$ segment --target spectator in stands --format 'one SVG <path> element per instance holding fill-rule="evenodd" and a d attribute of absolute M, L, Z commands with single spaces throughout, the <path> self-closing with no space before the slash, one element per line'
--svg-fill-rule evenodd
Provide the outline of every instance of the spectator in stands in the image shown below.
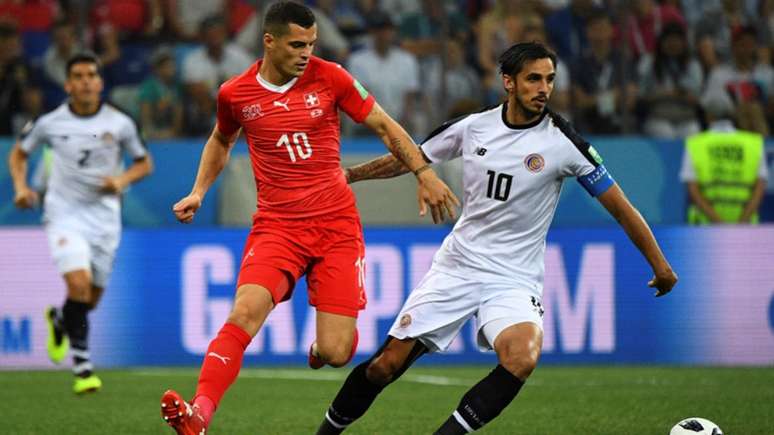
<path fill-rule="evenodd" d="M 694 29 L 696 41 L 696 48 L 699 59 L 705 70 L 705 74 L 709 74 L 718 65 L 730 61 L 732 56 L 731 44 L 733 33 L 739 28 L 753 24 L 755 20 L 744 11 L 743 0 L 722 0 L 719 5 L 714 8 L 706 10 Z"/>
<path fill-rule="evenodd" d="M 421 64 L 427 59 L 440 54 L 442 38 L 454 38 L 462 42 L 466 41 L 468 37 L 468 26 L 465 17 L 455 9 L 446 10 L 440 1 L 432 0 L 422 0 L 422 8 L 419 12 L 406 15 L 401 20 L 399 30 L 402 47 L 416 56 Z M 443 34 L 444 21 L 449 34 Z"/>
<path fill-rule="evenodd" d="M 698 99 L 701 94 L 703 82 L 703 73 L 700 63 L 691 54 L 685 29 L 681 24 L 674 22 L 666 25 L 660 34 L 653 54 L 647 54 L 641 57 L 638 66 L 639 88 L 639 97 L 644 113 L 644 134 L 662 138 L 683 138 L 699 132 L 700 126 L 698 115 Z"/>
<path fill-rule="evenodd" d="M 757 16 L 755 21 L 755 25 L 759 38 L 759 48 L 758 52 L 760 61 L 764 63 L 771 63 L 772 57 L 772 49 L 774 46 L 774 0 L 760 0 L 757 10 Z"/>
<path fill-rule="evenodd" d="M 505 94 L 502 85 L 497 59 L 499 55 L 516 42 L 522 41 L 524 32 L 527 22 L 535 19 L 541 20 L 536 11 L 521 7 L 520 3 L 507 0 L 497 0 L 492 8 L 482 16 L 479 21 L 477 39 L 477 54 L 479 66 L 482 71 L 483 85 L 489 95 L 487 103 L 494 103 L 501 100 Z"/>
<path fill-rule="evenodd" d="M 20 136 L 24 128 L 29 122 L 33 121 L 43 114 L 44 110 L 43 94 L 40 88 L 33 84 L 25 86 L 24 92 L 22 93 L 21 110 L 14 112 L 12 119 L 13 136 Z"/>
<path fill-rule="evenodd" d="M 473 111 L 480 110 L 484 104 L 481 80 L 476 71 L 466 63 L 463 46 L 459 41 L 453 39 L 446 41 L 446 64 L 442 66 L 440 61 L 431 64 L 423 73 L 431 77 L 440 77 L 443 70 L 445 85 L 445 104 L 441 104 L 441 80 L 430 80 L 424 89 L 427 99 L 428 110 L 434 109 L 441 115 L 455 111 L 459 107 L 472 107 Z M 446 116 L 446 119 L 450 119 L 454 116 Z"/>
<path fill-rule="evenodd" d="M 605 11 L 600 10 L 588 17 L 586 25 L 586 34 L 589 44 L 589 50 L 572 68 L 573 95 L 576 112 L 574 117 L 577 127 L 581 132 L 595 134 L 619 134 L 623 132 L 622 111 L 633 109 L 637 95 L 637 88 L 631 68 L 624 71 L 622 55 L 613 45 L 613 26 L 609 17 Z"/>
<path fill-rule="evenodd" d="M 389 15 L 383 12 L 378 12 L 369 16 L 368 27 L 371 38 L 370 47 L 361 50 L 352 54 L 349 60 L 347 70 L 369 90 L 380 103 L 382 107 L 391 117 L 395 119 L 411 133 L 413 132 L 412 123 L 416 102 L 419 97 L 419 69 L 417 59 L 410 53 L 395 45 L 396 28 Z"/>
<path fill-rule="evenodd" d="M 183 63 L 183 80 L 187 85 L 198 82 L 204 83 L 209 91 L 214 94 L 222 82 L 227 78 L 240 73 L 252 63 L 252 57 L 239 46 L 228 41 L 228 37 L 226 29 L 226 24 L 222 16 L 214 15 L 202 21 L 199 34 L 199 40 L 203 45 L 188 54 Z"/>
<path fill-rule="evenodd" d="M 227 78 L 240 74 L 251 65 L 253 61 L 252 57 L 239 46 L 227 41 L 225 22 L 221 16 L 213 16 L 204 20 L 201 25 L 200 36 L 203 46 L 193 51 L 187 55 L 183 62 L 181 74 L 185 90 L 186 102 L 186 131 L 190 133 L 188 127 L 205 134 L 211 126 L 211 118 L 214 114 L 216 93 L 219 87 Z"/>
<path fill-rule="evenodd" d="M 30 70 L 23 60 L 19 31 L 15 24 L 8 22 L 0 22 L 0 136 L 9 136 L 17 132 L 18 127 L 14 122 L 16 116 L 24 111 L 25 101 L 25 92 L 38 92 L 29 88 L 31 83 Z"/>
<path fill-rule="evenodd" d="M 740 27 L 734 32 L 732 40 L 732 58 L 730 62 L 720 64 L 712 70 L 707 80 L 703 97 L 705 99 L 718 92 L 727 92 L 734 100 L 740 113 L 746 114 L 739 119 L 741 129 L 759 132 L 764 135 L 768 135 L 768 128 L 765 118 L 765 108 L 771 101 L 772 86 L 774 79 L 774 70 L 770 65 L 759 62 L 758 58 L 757 31 L 752 27 Z"/>
<path fill-rule="evenodd" d="M 96 54 L 99 56 L 102 66 L 102 72 L 106 93 L 115 85 L 116 79 L 120 79 L 124 73 L 120 66 L 122 54 L 121 47 L 116 29 L 111 24 L 106 24 L 100 27 L 96 35 L 94 46 Z"/>
<path fill-rule="evenodd" d="M 433 65 L 441 62 L 441 52 L 443 48 L 443 43 L 453 39 L 463 44 L 467 43 L 470 37 L 467 21 L 464 15 L 456 8 L 445 9 L 443 2 L 436 0 L 421 0 L 421 11 L 403 16 L 399 28 L 400 43 L 402 48 L 416 56 L 419 63 L 419 69 L 423 72 L 420 76 L 420 90 L 430 87 L 433 81 L 440 81 L 440 74 L 433 76 L 424 72 L 433 68 Z M 431 127 L 444 121 L 445 112 L 436 110 L 423 110 L 418 112 L 413 121 L 413 133 L 421 136 L 427 134 Z M 427 101 L 424 94 L 422 100 Z"/>
<path fill-rule="evenodd" d="M 44 59 L 43 66 L 46 79 L 58 87 L 64 87 L 66 65 L 67 61 L 76 53 L 81 50 L 81 46 L 76 37 L 74 26 L 66 20 L 59 20 L 54 25 L 52 29 L 52 44 L 44 55 Z"/>
<path fill-rule="evenodd" d="M 349 54 L 349 44 L 347 40 L 337 27 L 333 20 L 318 8 L 310 7 L 315 16 L 318 29 L 318 38 L 315 49 L 316 55 L 325 59 L 344 63 Z M 236 43 L 249 52 L 260 56 L 262 50 L 263 24 L 263 12 L 278 0 L 269 0 L 263 3 L 263 8 L 246 22 L 235 38 Z M 305 2 L 298 0 L 299 4 Z"/>
<path fill-rule="evenodd" d="M 685 28 L 686 23 L 679 9 L 671 5 L 665 4 L 659 4 L 654 0 L 636 0 L 631 3 L 631 14 L 627 17 L 626 36 L 630 51 L 636 60 L 644 55 L 653 53 L 658 36 L 667 25 L 671 23 L 677 23 Z"/>
<path fill-rule="evenodd" d="M 711 10 L 720 9 L 722 0 L 668 0 L 666 2 L 679 7 L 686 21 L 689 32 L 692 35 L 698 24 L 706 13 Z"/>
<path fill-rule="evenodd" d="M 401 23 L 405 17 L 420 13 L 422 7 L 420 2 L 416 0 L 378 0 L 381 9 L 388 12 L 395 23 Z"/>
<path fill-rule="evenodd" d="M 587 18 L 595 11 L 595 0 L 571 0 L 569 5 L 550 14 L 546 17 L 545 24 L 551 46 L 557 50 L 558 57 L 571 64 L 576 62 L 586 50 L 588 44 L 585 30 Z"/>
<path fill-rule="evenodd" d="M 146 44 L 141 42 L 121 42 L 118 29 L 109 24 L 105 24 L 100 28 L 95 40 L 94 47 L 103 65 L 102 72 L 105 85 L 105 90 L 108 94 L 118 87 L 125 88 L 138 86 L 150 73 L 149 63 L 147 58 L 150 57 L 150 51 Z"/>
<path fill-rule="evenodd" d="M 0 2 L 0 19 L 17 23 L 20 33 L 31 32 L 48 32 L 55 20 L 60 16 L 61 11 L 58 0 L 4 0 Z"/>
<path fill-rule="evenodd" d="M 114 29 L 122 42 L 155 37 L 162 29 L 164 22 L 161 0 L 96 0 L 92 2 L 90 11 L 92 28 L 99 32 L 102 27 L 109 26 Z"/>
<path fill-rule="evenodd" d="M 227 22 L 224 16 L 228 11 L 227 4 L 229 0 L 165 0 L 164 20 L 168 23 L 170 31 L 175 39 L 179 41 L 196 41 L 200 35 L 202 24 L 207 17 L 218 16 L 224 17 L 224 23 Z"/>
<path fill-rule="evenodd" d="M 206 136 L 211 132 L 211 127 L 214 123 L 216 119 L 216 106 L 211 96 L 205 92 L 197 92 L 193 93 L 184 93 L 183 100 L 183 131 L 185 136 L 191 137 Z"/>
<path fill-rule="evenodd" d="M 170 50 L 162 48 L 155 52 L 151 60 L 153 67 L 153 75 L 147 79 L 140 85 L 138 98 L 140 107 L 141 121 L 145 137 L 149 139 L 167 139 L 182 135 L 183 119 L 183 106 L 177 86 L 175 60 Z"/>
<path fill-rule="evenodd" d="M 371 12 L 378 12 L 378 9 L 376 0 L 352 0 L 348 1 L 334 0 L 317 0 L 316 3 L 317 8 L 332 20 L 345 37 L 351 38 L 359 35 L 367 30 L 367 18 Z"/>
<path fill-rule="evenodd" d="M 715 93 L 703 102 L 710 128 L 706 131 L 689 137 L 686 142 L 680 177 L 686 183 L 691 204 L 688 210 L 688 222 L 695 225 L 727 223 L 758 223 L 757 213 L 764 194 L 768 172 L 765 156 L 763 136 L 753 132 L 736 130 L 732 120 L 736 112 L 730 97 L 723 93 Z"/>

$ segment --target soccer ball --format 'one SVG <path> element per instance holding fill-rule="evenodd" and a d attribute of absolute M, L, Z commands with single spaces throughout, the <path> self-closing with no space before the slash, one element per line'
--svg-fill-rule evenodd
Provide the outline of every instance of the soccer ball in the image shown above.
<path fill-rule="evenodd" d="M 723 435 L 722 430 L 714 423 L 704 418 L 692 417 L 691 418 L 687 418 L 677 423 L 670 431 L 669 435 Z"/>

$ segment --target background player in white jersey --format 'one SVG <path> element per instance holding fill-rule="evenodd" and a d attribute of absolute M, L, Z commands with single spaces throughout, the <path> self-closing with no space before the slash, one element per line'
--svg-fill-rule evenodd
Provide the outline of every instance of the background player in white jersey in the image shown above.
<path fill-rule="evenodd" d="M 32 208 L 38 203 L 38 196 L 27 183 L 28 156 L 41 145 L 48 144 L 54 154 L 43 206 L 43 220 L 53 258 L 67 285 L 67 298 L 62 308 L 48 307 L 46 312 L 49 334 L 47 345 L 49 356 L 57 364 L 67 355 L 68 347 L 72 348 L 75 394 L 101 389 L 101 380 L 94 374 L 88 348 L 88 312 L 96 306 L 108 281 L 121 232 L 120 202 L 122 193 L 127 186 L 152 172 L 152 163 L 132 119 L 111 105 L 102 103 L 100 95 L 103 89 L 98 60 L 94 54 L 84 53 L 71 57 L 66 66 L 65 90 L 69 96 L 68 101 L 26 127 L 9 156 L 9 165 L 15 189 L 14 205 L 21 208 Z M 123 172 L 123 152 L 127 152 L 134 162 Z"/>
<path fill-rule="evenodd" d="M 503 84 L 508 94 L 506 102 L 494 108 L 448 122 L 433 132 L 421 147 L 429 163 L 463 158 L 464 205 L 461 217 L 436 254 L 430 271 L 412 292 L 390 330 L 386 342 L 372 358 L 353 369 L 328 410 L 317 435 L 336 434 L 363 415 L 384 387 L 398 378 L 423 353 L 445 350 L 469 318 L 476 318 L 479 347 L 496 351 L 499 365 L 465 394 L 456 409 L 435 434 L 461 434 L 475 431 L 496 417 L 513 399 L 536 366 L 542 348 L 542 291 L 546 235 L 560 194 L 562 179 L 573 175 L 612 214 L 650 264 L 655 275 L 648 285 L 657 289 L 656 296 L 667 294 L 678 280 L 661 251 L 646 222 L 609 175 L 596 151 L 570 128 L 567 122 L 546 108 L 555 77 L 555 55 L 539 43 L 522 43 L 512 46 L 499 58 Z M 398 176 L 409 171 L 392 157 L 385 156 L 346 170 L 349 181 Z"/>

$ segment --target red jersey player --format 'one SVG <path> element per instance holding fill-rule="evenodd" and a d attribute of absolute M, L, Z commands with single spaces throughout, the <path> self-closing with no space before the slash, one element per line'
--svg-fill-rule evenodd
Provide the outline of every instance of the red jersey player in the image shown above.
<path fill-rule="evenodd" d="M 383 111 L 366 90 L 341 67 L 310 55 L 318 35 L 314 15 L 306 6 L 291 2 L 279 2 L 270 7 L 265 16 L 264 58 L 240 75 L 223 84 L 218 95 L 217 124 L 203 151 L 198 173 L 191 193 L 173 206 L 173 210 L 180 222 L 191 222 L 208 189 L 226 164 L 231 149 L 242 129 L 246 136 L 258 189 L 258 210 L 254 216 L 252 229 L 245 245 L 234 304 L 226 323 L 208 347 L 202 366 L 195 396 L 189 404 L 175 391 L 166 391 L 161 399 L 162 417 L 178 434 L 204 435 L 217 404 L 240 371 L 244 351 L 275 305 L 290 298 L 295 282 L 306 272 L 310 303 L 316 307 L 316 341 L 310 349 L 309 364 L 315 369 L 327 364 L 336 367 L 344 366 L 352 357 L 357 344 L 356 316 L 366 303 L 364 287 L 364 244 L 354 196 L 340 167 L 338 108 L 373 129 L 397 158 L 417 176 L 420 214 L 424 214 L 428 204 L 436 223 L 454 215 L 458 200 L 427 164 L 419 150 L 405 131 Z"/>

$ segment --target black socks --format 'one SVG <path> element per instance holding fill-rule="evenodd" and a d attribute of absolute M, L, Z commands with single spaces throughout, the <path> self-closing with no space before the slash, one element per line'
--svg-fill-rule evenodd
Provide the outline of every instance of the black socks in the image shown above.
<path fill-rule="evenodd" d="M 335 435 L 340 433 L 351 423 L 364 414 L 385 386 L 376 385 L 367 379 L 366 370 L 371 360 L 362 363 L 353 369 L 328 410 L 322 424 L 318 430 L 317 435 Z"/>
<path fill-rule="evenodd" d="M 89 328 L 87 314 L 90 309 L 90 304 L 67 299 L 62 309 L 63 320 L 64 328 L 70 340 L 71 349 L 71 353 L 73 357 L 73 372 L 76 376 L 83 377 L 87 377 L 92 374 L 93 368 L 88 350 L 88 332 Z"/>
<path fill-rule="evenodd" d="M 500 414 L 502 410 L 506 408 L 515 397 L 524 383 L 499 364 L 493 371 L 474 386 L 463 396 L 457 408 L 453 413 L 435 433 L 435 435 L 460 435 L 478 430 Z"/>

